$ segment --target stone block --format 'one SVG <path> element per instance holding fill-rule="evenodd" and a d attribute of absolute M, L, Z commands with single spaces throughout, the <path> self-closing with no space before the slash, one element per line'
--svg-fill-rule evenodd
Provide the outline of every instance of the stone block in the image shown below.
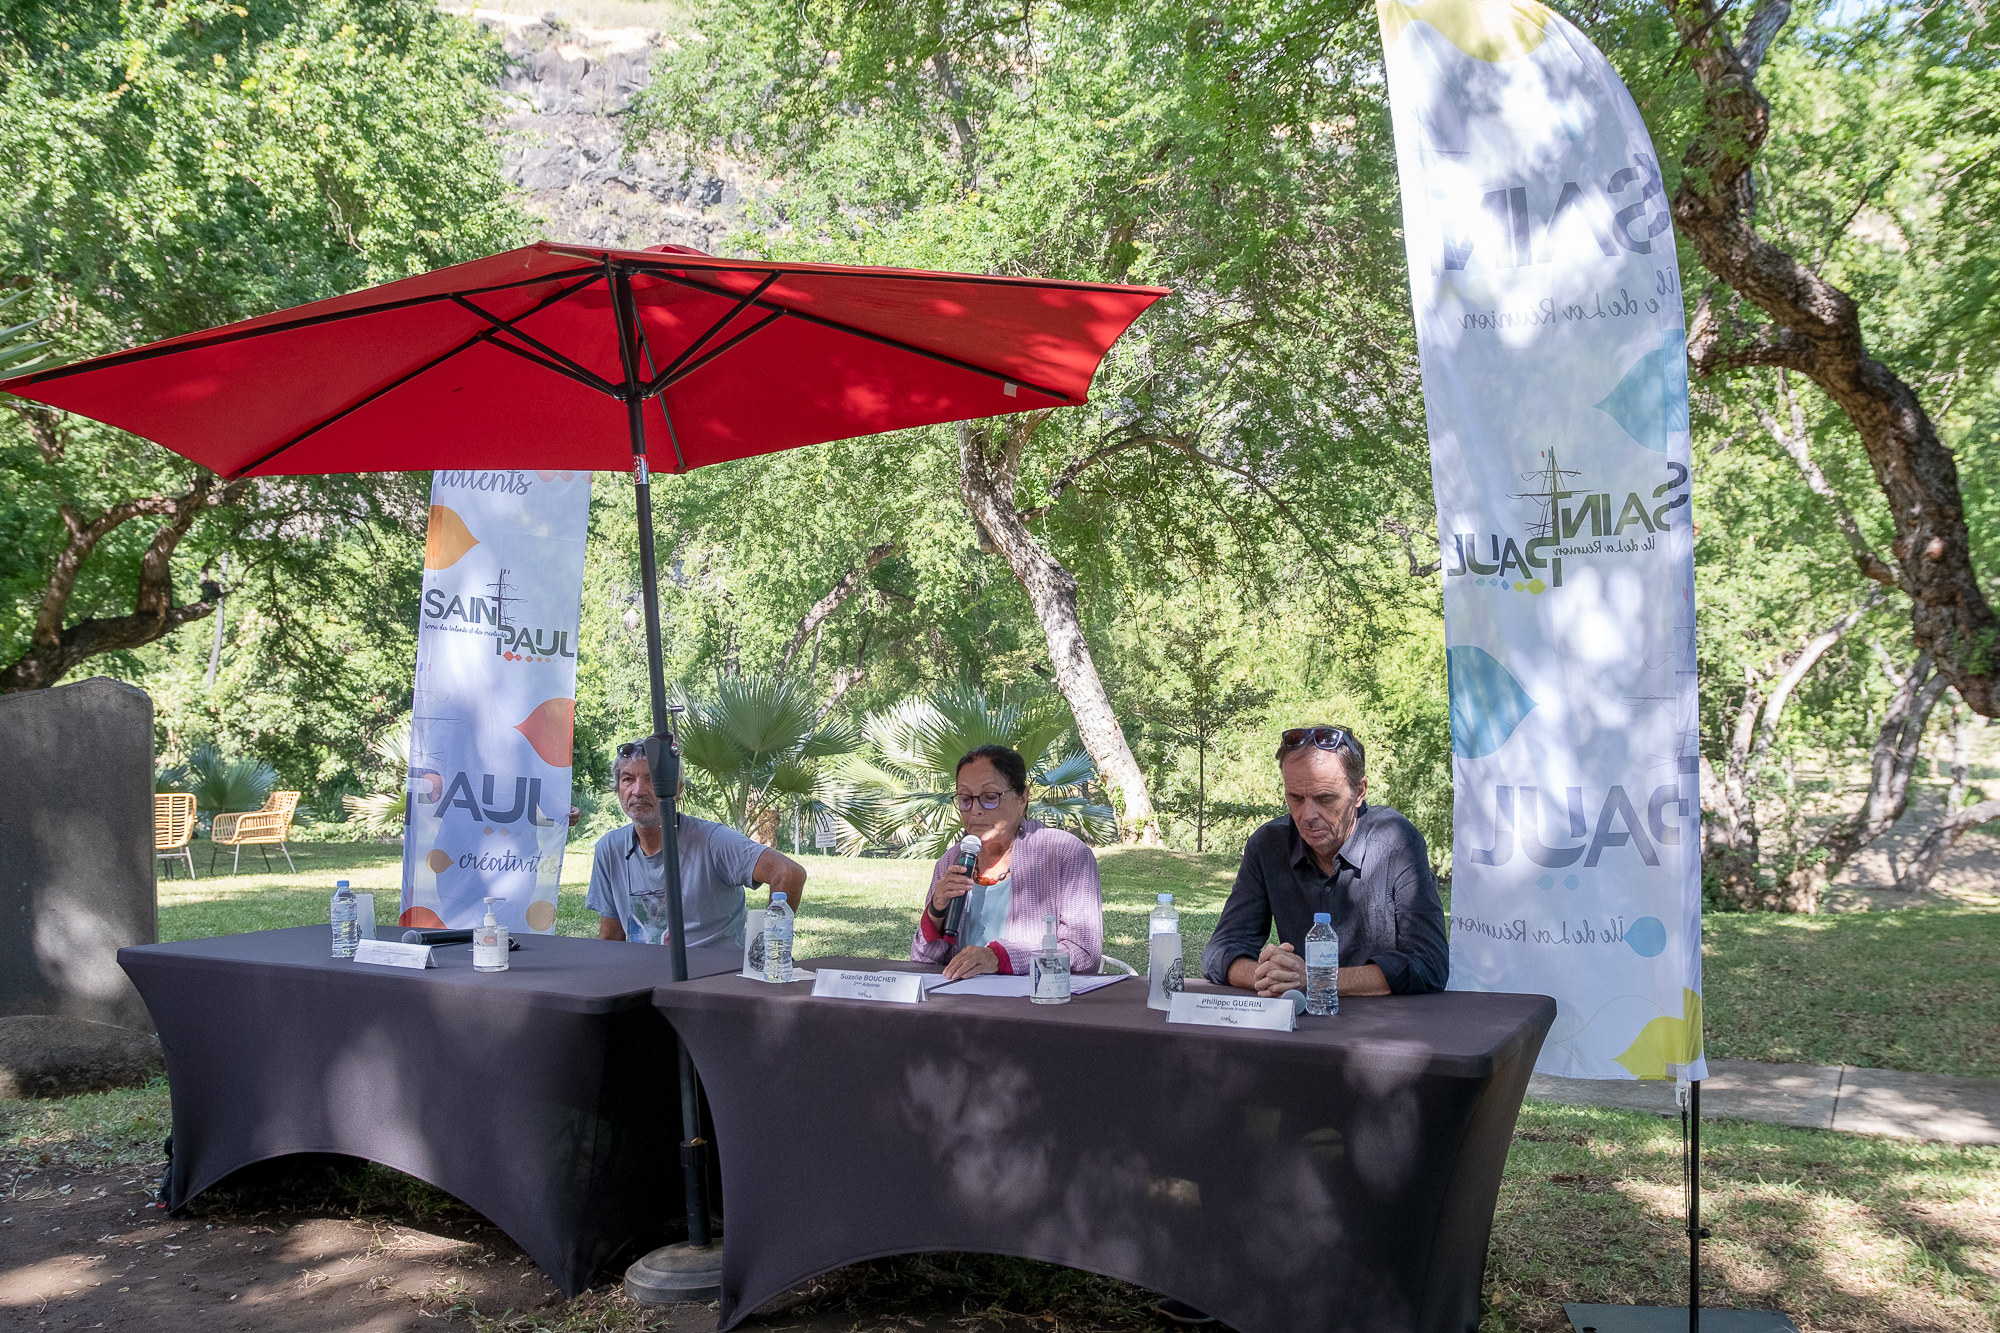
<path fill-rule="evenodd" d="M 48 1015 L 151 1032 L 150 1014 L 115 960 L 119 947 L 157 941 L 153 843 L 153 713 L 149 696 L 134 687 L 104 678 L 0 697 L 0 859 L 0 1016 Z"/>
<path fill-rule="evenodd" d="M 0 1017 L 0 1099 L 63 1096 L 140 1084 L 165 1071 L 162 1047 L 156 1034 L 78 1019 L 48 1016 Z"/>

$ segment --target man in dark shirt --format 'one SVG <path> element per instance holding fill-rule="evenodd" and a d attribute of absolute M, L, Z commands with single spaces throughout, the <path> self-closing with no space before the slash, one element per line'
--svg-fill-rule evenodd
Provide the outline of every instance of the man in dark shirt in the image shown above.
<path fill-rule="evenodd" d="M 1304 940 L 1316 912 L 1329 912 L 1339 942 L 1338 990 L 1343 994 L 1423 993 L 1444 989 L 1449 968 L 1444 916 L 1422 835 L 1392 807 L 1367 805 L 1364 748 L 1345 727 L 1315 726 L 1286 730 L 1277 753 L 1289 813 L 1258 828 L 1247 842 L 1234 888 L 1202 960 L 1209 980 L 1274 996 L 1305 987 Z M 1280 943 L 1267 944 L 1274 918 Z"/>

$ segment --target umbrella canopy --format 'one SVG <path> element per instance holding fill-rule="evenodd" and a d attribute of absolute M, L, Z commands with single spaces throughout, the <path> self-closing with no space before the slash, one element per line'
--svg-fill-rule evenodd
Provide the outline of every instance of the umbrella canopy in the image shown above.
<path fill-rule="evenodd" d="M 615 250 L 542 243 L 250 320 L 0 382 L 0 389 L 109 423 L 160 443 L 226 477 L 442 468 L 627 470 L 640 447 L 627 414 L 636 389 L 649 464 L 672 471 L 833 439 L 1081 402 L 1109 345 L 1167 289 L 877 268 L 722 259 L 680 249 Z M 619 338 L 621 289 L 628 291 L 637 363 L 629 376 Z"/>

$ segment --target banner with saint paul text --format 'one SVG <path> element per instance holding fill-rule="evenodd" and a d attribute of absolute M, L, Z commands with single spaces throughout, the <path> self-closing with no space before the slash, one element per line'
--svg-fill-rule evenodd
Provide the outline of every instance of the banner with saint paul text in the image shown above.
<path fill-rule="evenodd" d="M 570 799 L 577 639 L 591 481 L 588 471 L 439 471 L 434 476 L 419 624 L 403 867 L 402 925 L 466 927 L 483 921 L 485 897 L 505 898 L 496 915 L 513 930 L 553 931 Z"/>
<path fill-rule="evenodd" d="M 1452 988 L 1552 994 L 1560 1009 L 1537 1068 L 1573 1078 L 1702 1077 L 1696 687 L 1685 333 L 1673 234 L 1654 148 L 1628 92 L 1602 55 L 1570 23 L 1532 0 L 1379 0 L 1443 557 L 1455 802 L 1451 915 Z"/>

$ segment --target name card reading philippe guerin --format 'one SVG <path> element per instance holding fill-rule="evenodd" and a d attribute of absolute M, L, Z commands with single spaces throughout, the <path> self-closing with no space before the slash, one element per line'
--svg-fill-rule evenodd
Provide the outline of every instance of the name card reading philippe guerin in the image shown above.
<path fill-rule="evenodd" d="M 822 968 L 815 975 L 812 996 L 911 1004 L 922 1002 L 925 993 L 922 974 L 905 972 L 873 972 Z"/>
<path fill-rule="evenodd" d="M 1262 998 L 1237 995 L 1181 991 L 1171 996 L 1167 1022 L 1174 1023 L 1253 1029 L 1291 1031 L 1295 1029 L 1296 1011 L 1291 1000 L 1283 998 Z"/>

